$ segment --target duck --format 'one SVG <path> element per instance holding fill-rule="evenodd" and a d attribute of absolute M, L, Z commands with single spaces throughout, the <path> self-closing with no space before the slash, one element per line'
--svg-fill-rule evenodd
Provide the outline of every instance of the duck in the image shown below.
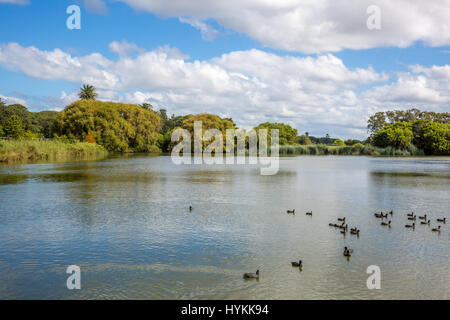
<path fill-rule="evenodd" d="M 436 227 L 438 228 L 433 228 L 432 231 L 435 232 L 440 232 L 441 230 L 440 231 L 441 226 Z"/>
<path fill-rule="evenodd" d="M 384 226 L 389 226 L 390 228 L 391 224 L 391 220 L 390 219 L 387 223 L 385 222 L 381 222 L 381 225 Z"/>
<path fill-rule="evenodd" d="M 297 261 L 299 262 L 291 262 L 292 267 L 302 267 L 302 260 Z"/>
<path fill-rule="evenodd" d="M 413 212 L 409 214 L 408 212 L 407 216 L 409 217 L 413 217 L 414 216 L 414 212 Z"/>
<path fill-rule="evenodd" d="M 446 218 L 444 217 L 443 219 L 439 219 L 438 217 L 437 222 L 441 222 L 445 224 L 446 222 Z"/>
<path fill-rule="evenodd" d="M 427 220 L 429 221 L 421 221 L 421 224 L 424 225 L 430 225 L 431 220 Z"/>
<path fill-rule="evenodd" d="M 419 216 L 418 218 L 422 220 L 425 220 L 426 222 L 427 217 L 426 213 L 424 216 Z"/>
<path fill-rule="evenodd" d="M 393 210 L 390 210 L 389 213 L 392 217 L 394 213 Z"/>
<path fill-rule="evenodd" d="M 338 218 L 337 221 L 344 222 L 345 222 L 346 218 L 345 217 L 343 218 Z"/>
<path fill-rule="evenodd" d="M 408 224 L 404 226 L 407 228 L 413 228 L 414 230 L 415 226 L 415 223 L 411 224 L 413 225 L 408 225 Z"/>
<path fill-rule="evenodd" d="M 291 210 L 287 210 L 287 213 L 290 214 L 295 214 L 295 209 Z"/>
<path fill-rule="evenodd" d="M 414 217 L 408 217 L 408 220 L 412 221 L 416 221 L 416 216 L 412 216 Z"/>
<path fill-rule="evenodd" d="M 344 247 L 344 250 L 343 255 L 347 257 L 350 257 L 352 255 L 353 251 L 353 249 L 349 249 L 346 247 Z"/>
<path fill-rule="evenodd" d="M 308 216 L 312 216 L 313 214 L 311 210 L 310 212 L 306 212 L 307 217 Z"/>
<path fill-rule="evenodd" d="M 347 231 L 345 229 L 341 231 L 339 232 L 345 236 Z"/>
<path fill-rule="evenodd" d="M 246 273 L 243 275 L 243 279 L 259 279 L 259 270 L 257 270 L 256 273 Z"/>
<path fill-rule="evenodd" d="M 340 227 L 338 224 L 333 223 L 329 223 L 329 226 L 337 228 Z"/>
<path fill-rule="evenodd" d="M 338 225 L 339 228 L 346 231 L 348 230 L 348 224 L 346 224 L 342 223 L 342 225 Z"/>
<path fill-rule="evenodd" d="M 193 211 L 193 207 L 191 206 L 189 206 L 189 211 L 192 212 Z"/>
<path fill-rule="evenodd" d="M 360 231 L 361 230 L 354 228 L 356 229 L 351 229 L 350 233 L 354 235 L 358 235 L 359 237 Z"/>

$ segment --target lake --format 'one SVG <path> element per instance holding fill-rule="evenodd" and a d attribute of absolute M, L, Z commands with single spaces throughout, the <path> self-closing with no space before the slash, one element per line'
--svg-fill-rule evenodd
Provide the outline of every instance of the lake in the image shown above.
<path fill-rule="evenodd" d="M 450 157 L 395 158 L 303 156 L 280 158 L 280 172 L 274 176 L 261 176 L 258 166 L 242 165 L 173 165 L 170 157 L 136 155 L 89 162 L 0 165 L 0 299 L 449 299 L 450 263 L 449 221 L 441 225 L 442 231 L 437 233 L 430 230 L 438 225 L 436 218 L 450 217 Z M 81 290 L 68 290 L 66 268 L 70 265 L 81 266 Z M 381 290 L 369 290 L 366 284 L 367 266 L 378 265 L 381 271 Z M 350 227 L 357 226 L 361 231 L 360 237 L 349 234 L 345 236 L 328 224 L 339 217 L 345 217 Z M 430 226 L 418 224 L 414 230 L 405 228 L 406 214 L 413 211 L 418 215 L 427 214 L 431 220 Z M 381 226 L 373 213 L 394 209 L 391 228 Z M 260 269 L 260 281 L 244 281 L 241 274 Z M 355 250 L 349 261 L 343 255 L 344 245 Z M 290 261 L 303 260 L 303 269 L 292 268 Z M 296 208 L 296 215 L 288 215 L 285 210 Z M 305 212 L 311 210 L 314 216 L 306 216 Z"/>

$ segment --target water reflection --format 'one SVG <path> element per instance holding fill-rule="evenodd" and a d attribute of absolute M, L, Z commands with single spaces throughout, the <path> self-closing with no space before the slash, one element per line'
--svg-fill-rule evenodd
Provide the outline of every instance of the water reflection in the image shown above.
<path fill-rule="evenodd" d="M 448 216 L 449 173 L 450 159 L 390 159 L 355 157 L 290 157 L 281 159 L 279 175 L 262 177 L 257 166 L 174 166 L 168 157 L 150 157 L 139 155 L 113 158 L 98 162 L 9 166 L 0 166 L 0 283 L 0 298 L 102 298 L 173 299 L 194 298 L 223 299 L 412 298 L 447 298 L 449 270 L 448 224 L 443 225 L 441 235 L 431 232 L 436 217 Z M 75 263 L 83 268 L 83 290 L 71 293 L 63 287 L 66 280 L 65 267 Z M 412 211 L 422 214 L 427 213 L 433 220 L 432 227 L 419 225 L 413 230 L 405 229 L 405 214 Z M 382 271 L 382 291 L 368 290 L 366 268 L 370 265 L 379 265 Z M 361 229 L 360 238 L 349 234 L 345 237 L 327 224 L 345 216 L 350 226 Z M 394 209 L 391 228 L 382 227 L 372 212 Z M 260 282 L 242 282 L 242 273 L 260 269 Z M 355 250 L 349 261 L 342 254 L 344 245 Z M 303 269 L 292 268 L 290 262 L 302 258 Z M 296 208 L 296 216 L 287 215 L 285 210 Z M 306 217 L 305 212 L 313 210 L 313 217 Z M 195 208 L 190 213 L 189 204 Z"/>

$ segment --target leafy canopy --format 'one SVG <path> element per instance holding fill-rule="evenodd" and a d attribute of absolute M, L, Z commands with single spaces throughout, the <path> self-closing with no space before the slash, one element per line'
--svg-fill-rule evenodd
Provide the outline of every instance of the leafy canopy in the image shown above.
<path fill-rule="evenodd" d="M 70 105 L 63 111 L 58 114 L 55 123 L 55 133 L 59 135 L 77 139 L 84 142 L 87 139 L 103 146 L 109 151 L 118 152 L 158 152 L 159 149 L 156 144 L 161 126 L 161 122 L 159 116 L 154 112 L 140 107 L 136 105 L 88 100 L 79 100 Z"/>

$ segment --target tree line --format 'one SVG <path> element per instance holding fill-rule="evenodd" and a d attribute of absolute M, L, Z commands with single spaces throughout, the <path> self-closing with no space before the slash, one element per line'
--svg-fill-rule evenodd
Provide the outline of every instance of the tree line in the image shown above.
<path fill-rule="evenodd" d="M 85 84 L 79 91 L 79 100 L 72 103 L 60 112 L 53 111 L 29 112 L 25 106 L 17 104 L 7 106 L 0 100 L 0 135 L 16 139 L 49 138 L 69 142 L 81 141 L 100 144 L 112 152 L 170 152 L 174 144 L 171 140 L 172 132 L 179 127 L 185 129 L 193 133 L 194 121 L 202 121 L 203 129 L 219 129 L 225 138 L 226 129 L 238 129 L 233 120 L 206 113 L 194 115 L 168 115 L 165 109 L 155 110 L 149 102 L 138 105 L 98 101 L 95 87 Z M 254 128 L 257 132 L 262 129 L 268 129 L 269 141 L 271 129 L 279 129 L 279 143 L 283 146 L 303 146 L 320 145 L 340 147 L 370 144 L 380 148 L 390 147 L 401 150 L 408 148 L 421 148 L 426 154 L 450 155 L 450 118 L 448 113 L 423 112 L 416 109 L 379 112 L 370 117 L 367 125 L 370 136 L 366 141 L 351 139 L 345 141 L 331 137 L 327 134 L 323 137 L 310 136 L 308 132 L 301 134 L 288 124 L 264 122 Z"/>
<path fill-rule="evenodd" d="M 416 109 L 410 109 L 405 111 L 401 110 L 379 112 L 370 117 L 368 121 L 368 130 L 370 134 L 368 141 L 377 147 L 383 148 L 390 147 L 402 150 L 412 146 L 423 150 L 428 155 L 450 155 L 450 113 L 443 113 L 427 112 Z"/>

